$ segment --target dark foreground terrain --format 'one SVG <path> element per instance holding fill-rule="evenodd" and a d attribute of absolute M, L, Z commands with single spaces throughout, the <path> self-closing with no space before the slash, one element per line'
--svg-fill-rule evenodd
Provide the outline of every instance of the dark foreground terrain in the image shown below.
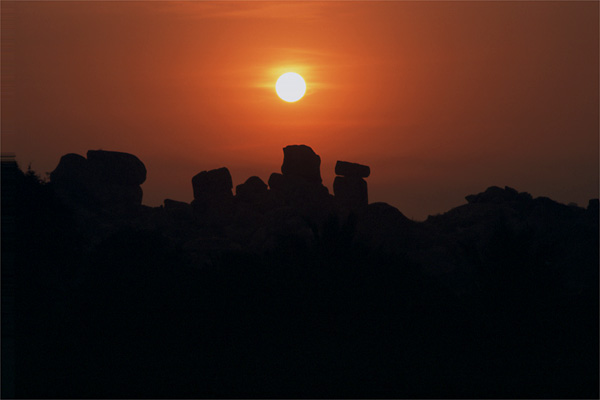
<path fill-rule="evenodd" d="M 273 174 L 267 184 L 255 176 L 232 192 L 231 178 L 226 168 L 202 172 L 193 178 L 194 201 L 190 204 L 167 200 L 161 208 L 141 206 L 145 167 L 135 156 L 109 152 L 89 152 L 87 157 L 66 155 L 46 183 L 9 160 L 2 162 L 2 397 L 39 398 L 226 398 L 244 397 L 451 398 L 598 398 L 598 200 L 591 200 L 587 208 L 568 206 L 511 189 L 493 187 L 467 198 L 467 204 L 416 223 L 385 203 L 368 204 L 365 178 L 371 173 L 366 166 L 340 162 L 333 195 L 320 183 L 320 159 L 306 146 L 286 147 L 282 173 Z"/>

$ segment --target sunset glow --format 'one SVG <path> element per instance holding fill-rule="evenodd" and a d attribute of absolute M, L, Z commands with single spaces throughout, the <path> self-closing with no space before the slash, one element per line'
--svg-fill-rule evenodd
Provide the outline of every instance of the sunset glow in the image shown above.
<path fill-rule="evenodd" d="M 144 204 L 158 206 L 166 197 L 190 202 L 189 178 L 198 172 L 224 165 L 230 168 L 235 186 L 254 174 L 266 181 L 281 164 L 281 149 L 288 144 L 308 144 L 321 156 L 323 183 L 332 190 L 335 162 L 340 159 L 370 165 L 369 200 L 389 202 L 410 217 L 421 219 L 463 203 L 465 195 L 483 190 L 490 185 L 506 185 L 562 201 L 584 205 L 598 193 L 598 2 L 67 2 L 8 2 L 3 2 L 3 15 L 14 15 L 14 24 L 2 24 L 3 40 L 14 40 L 14 54 L 3 58 L 3 77 L 18 76 L 12 89 L 3 91 L 3 151 L 14 151 L 20 163 L 42 173 L 53 171 L 63 153 L 84 153 L 91 148 L 135 153 L 148 167 L 148 179 L 144 186 Z M 283 95 L 275 88 L 278 77 L 293 71 L 306 80 L 306 93 L 302 85 Z"/>

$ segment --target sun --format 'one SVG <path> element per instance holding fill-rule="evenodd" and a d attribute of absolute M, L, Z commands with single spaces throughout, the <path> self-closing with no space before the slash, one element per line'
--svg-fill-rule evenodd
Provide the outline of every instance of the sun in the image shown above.
<path fill-rule="evenodd" d="M 279 97 L 283 100 L 287 102 L 295 102 L 302 98 L 306 91 L 306 84 L 303 78 L 298 74 L 294 72 L 287 72 L 279 77 L 276 83 L 276 91 Z"/>

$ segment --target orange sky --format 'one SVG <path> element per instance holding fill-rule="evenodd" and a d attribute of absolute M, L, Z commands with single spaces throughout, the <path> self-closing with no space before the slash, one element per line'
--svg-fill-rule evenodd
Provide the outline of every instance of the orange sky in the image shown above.
<path fill-rule="evenodd" d="M 148 178 L 144 186 L 144 204 L 159 206 L 165 198 L 192 201 L 191 177 L 201 171 L 227 165 L 236 185 L 256 174 L 266 181 L 271 172 L 279 172 L 285 144 L 309 144 L 321 157 L 324 183 L 331 191 L 336 159 L 370 165 L 369 201 L 385 201 L 399 208 L 406 216 L 419 220 L 464 203 L 464 196 L 496 184 L 585 206 L 589 198 L 598 197 L 599 73 L 598 2 L 242 2 L 2 2 L 3 79 L 2 118 L 2 152 L 14 151 L 20 164 L 43 174 L 54 169 L 61 155 L 71 152 L 85 154 L 88 149 L 124 151 L 137 155 L 147 166 Z M 278 75 L 291 70 L 302 74 L 307 83 L 307 95 L 297 103 L 285 103 L 276 96 L 274 86 Z"/>

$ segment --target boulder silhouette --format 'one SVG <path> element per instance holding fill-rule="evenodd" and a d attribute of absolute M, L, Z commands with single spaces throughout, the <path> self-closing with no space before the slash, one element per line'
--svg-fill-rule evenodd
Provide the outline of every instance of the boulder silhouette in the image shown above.
<path fill-rule="evenodd" d="M 310 204 L 317 203 L 330 194 L 326 187 L 319 183 L 309 181 L 301 177 L 294 175 L 284 175 L 277 173 L 272 173 L 269 179 L 269 188 L 273 191 L 282 193 L 288 203 L 297 204 L 301 202 L 307 202 Z"/>
<path fill-rule="evenodd" d="M 322 180 L 320 173 L 320 167 L 321 159 L 311 148 L 305 145 L 292 145 L 286 146 L 283 150 L 284 154 L 284 160 L 281 169 L 283 175 L 303 178 L 309 182 L 317 183 L 321 184 Z"/>
<path fill-rule="evenodd" d="M 280 207 L 284 205 L 294 208 L 302 215 L 313 223 L 319 224 L 326 220 L 327 216 L 334 211 L 333 196 L 329 194 L 329 189 L 317 181 L 310 181 L 296 175 L 289 175 L 274 173 L 269 177 L 269 196 L 270 204 L 276 204 Z"/>
<path fill-rule="evenodd" d="M 141 185 L 146 179 L 146 170 L 145 166 L 137 156 L 128 153 L 99 150 L 88 150 L 87 155 L 88 163 L 91 173 L 95 174 L 98 179 L 117 185 Z"/>
<path fill-rule="evenodd" d="M 283 191 L 285 186 L 285 180 L 282 174 L 278 173 L 272 173 L 269 178 L 268 183 L 269 188 L 281 191 Z"/>
<path fill-rule="evenodd" d="M 509 201 L 527 201 L 532 199 L 532 197 L 529 193 L 523 192 L 520 193 L 516 190 L 507 186 L 503 189 L 496 186 L 491 186 L 484 192 L 477 194 L 469 195 L 465 197 L 468 203 L 501 203 Z"/>
<path fill-rule="evenodd" d="M 365 206 L 368 204 L 368 193 L 367 182 L 361 178 L 356 176 L 344 177 L 338 176 L 334 179 L 333 188 L 336 203 L 341 206 L 351 208 Z"/>
<path fill-rule="evenodd" d="M 242 201 L 250 202 L 254 202 L 261 201 L 267 194 L 267 184 L 264 183 L 260 177 L 254 176 L 248 178 L 244 183 L 236 186 L 236 197 Z"/>
<path fill-rule="evenodd" d="M 83 182 L 89 178 L 89 171 L 88 160 L 82 156 L 74 153 L 70 153 L 62 156 L 57 167 L 50 174 L 51 181 L 55 183 L 60 182 Z"/>
<path fill-rule="evenodd" d="M 80 155 L 71 153 L 63 156 L 55 170 L 51 172 L 50 179 L 58 196 L 69 204 L 76 204 L 88 207 L 98 207 L 115 211 L 128 211 L 141 205 L 143 192 L 140 186 L 146 179 L 146 169 L 143 163 L 135 156 L 127 153 L 99 150 L 95 151 L 89 150 L 87 159 Z"/>
<path fill-rule="evenodd" d="M 86 158 L 78 154 L 70 153 L 62 156 L 57 167 L 50 174 L 50 179 L 58 196 L 64 201 L 68 203 L 88 203 L 92 201 L 88 188 L 90 177 L 88 162 Z"/>
<path fill-rule="evenodd" d="M 370 167 L 365 165 L 343 161 L 337 161 L 335 168 L 336 175 L 342 175 L 340 176 L 350 177 L 367 178 L 370 174 Z"/>
<path fill-rule="evenodd" d="M 220 214 L 227 211 L 233 200 L 233 196 L 232 189 L 233 187 L 231 174 L 226 167 L 216 169 L 207 171 L 203 171 L 199 173 L 192 178 L 192 183 L 194 198 L 191 204 L 197 210 L 206 211 L 209 209 L 216 211 Z"/>
<path fill-rule="evenodd" d="M 333 197 L 329 193 L 328 188 L 323 185 L 320 173 L 320 158 L 310 147 L 303 145 L 292 145 L 284 148 L 284 159 L 281 173 L 272 173 L 268 181 L 270 204 L 276 204 L 290 206 L 298 210 L 302 215 L 313 223 L 317 224 L 325 220 L 333 210 Z"/>
<path fill-rule="evenodd" d="M 192 182 L 194 197 L 194 199 L 200 199 L 206 196 L 228 197 L 232 196 L 232 190 L 233 186 L 232 182 L 232 178 L 229 171 L 226 167 L 216 169 L 207 171 L 203 171 L 199 173 L 192 178 Z"/>
<path fill-rule="evenodd" d="M 268 182 L 269 188 L 283 194 L 288 204 L 303 205 L 313 205 L 323 201 L 329 194 L 328 188 L 321 184 L 322 180 L 320 174 L 320 157 L 309 147 L 305 145 L 291 145 L 284 148 L 284 159 L 282 167 L 282 174 L 276 173 L 271 174 Z"/>

